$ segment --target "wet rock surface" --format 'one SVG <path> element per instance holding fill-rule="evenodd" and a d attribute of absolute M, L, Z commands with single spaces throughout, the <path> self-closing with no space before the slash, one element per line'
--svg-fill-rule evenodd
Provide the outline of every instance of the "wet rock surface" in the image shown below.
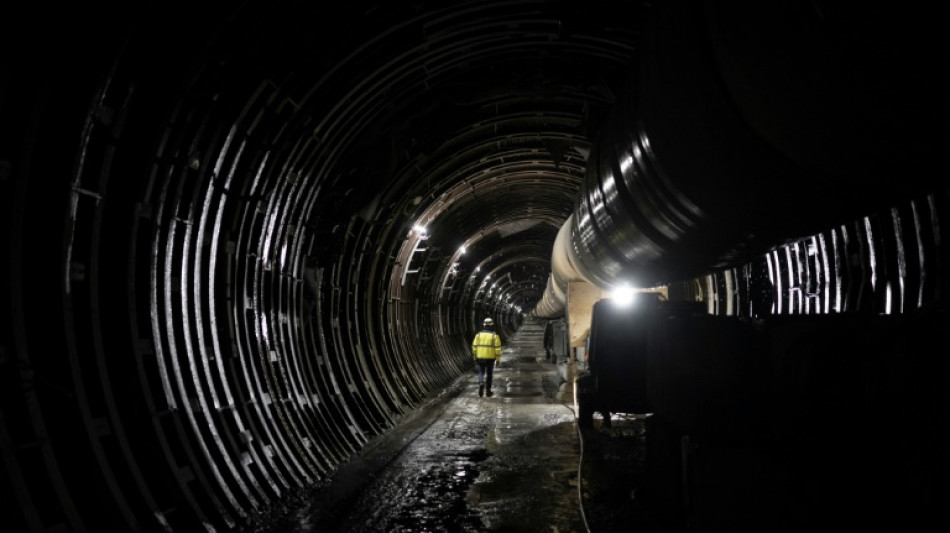
<path fill-rule="evenodd" d="M 326 485 L 315 489 L 280 519 L 257 530 L 278 533 L 339 532 L 546 532 L 627 531 L 643 518 L 636 505 L 636 481 L 642 468 L 643 421 L 634 417 L 616 417 L 609 429 L 598 419 L 593 427 L 579 432 L 575 419 L 572 384 L 543 353 L 543 324 L 527 322 L 503 349 L 502 362 L 495 372 L 494 397 L 480 397 L 474 371 L 464 376 L 401 425 L 371 445 L 337 472 Z"/>

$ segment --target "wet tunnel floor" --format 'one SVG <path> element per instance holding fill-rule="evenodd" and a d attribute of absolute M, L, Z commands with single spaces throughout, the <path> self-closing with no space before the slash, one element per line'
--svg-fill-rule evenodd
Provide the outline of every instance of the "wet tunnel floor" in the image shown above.
<path fill-rule="evenodd" d="M 566 378 L 565 366 L 546 361 L 542 346 L 543 330 L 540 325 L 525 324 L 504 348 L 501 365 L 495 371 L 494 397 L 479 397 L 474 371 L 462 377 L 398 427 L 369 446 L 337 472 L 329 483 L 308 495 L 298 506 L 254 531 L 277 533 L 343 532 L 544 532 L 629 531 L 639 518 L 634 504 L 634 482 L 642 465 L 642 421 L 632 417 L 616 419 L 609 430 L 596 421 L 594 428 L 579 432 L 575 420 L 572 382 Z"/>

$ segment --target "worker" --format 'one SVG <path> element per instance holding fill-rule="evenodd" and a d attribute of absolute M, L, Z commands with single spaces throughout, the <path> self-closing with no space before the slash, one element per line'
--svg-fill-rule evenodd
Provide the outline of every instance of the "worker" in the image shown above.
<path fill-rule="evenodd" d="M 477 378 L 479 385 L 478 393 L 480 397 L 486 394 L 489 398 L 493 396 L 492 387 L 493 369 L 500 361 L 502 350 L 501 336 L 494 332 L 494 321 L 490 318 L 485 318 L 483 322 L 483 329 L 476 334 L 472 343 L 472 353 L 477 366 Z"/>

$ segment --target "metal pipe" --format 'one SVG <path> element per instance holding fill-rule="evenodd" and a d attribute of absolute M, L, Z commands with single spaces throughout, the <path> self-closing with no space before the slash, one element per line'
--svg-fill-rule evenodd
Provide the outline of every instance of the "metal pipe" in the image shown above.
<path fill-rule="evenodd" d="M 673 1 L 656 7 L 644 33 L 635 85 L 619 97 L 610 118 L 591 147 L 585 179 L 573 214 L 565 221 L 554 244 L 550 282 L 533 314 L 553 318 L 562 312 L 567 281 L 583 279 L 605 290 L 621 284 L 648 288 L 697 278 L 748 263 L 780 245 L 814 234 L 927 191 L 935 190 L 933 158 L 918 149 L 911 158 L 887 136 L 876 136 L 873 128 L 855 129 L 852 122 L 829 122 L 828 116 L 868 116 L 864 99 L 856 100 L 834 90 L 857 82 L 847 74 L 828 68 L 826 56 L 849 52 L 848 45 L 810 35 L 785 35 L 800 29 L 782 26 L 784 32 L 762 33 L 755 24 L 756 17 L 720 17 L 713 6 Z M 926 112 L 897 102 L 888 84 L 867 88 L 876 94 L 875 102 L 897 117 L 896 124 L 929 124 Z M 753 32 L 765 48 L 774 47 L 796 54 L 794 63 L 761 63 L 757 50 L 736 46 L 732 37 Z M 818 72 L 822 83 L 804 88 L 775 85 L 775 79 L 813 78 Z M 780 25 L 786 19 L 765 9 L 756 16 Z M 751 86 L 769 87 L 768 100 L 746 90 Z M 807 47 L 788 47 L 802 39 L 809 40 Z M 820 142 L 832 135 L 834 142 Z"/>

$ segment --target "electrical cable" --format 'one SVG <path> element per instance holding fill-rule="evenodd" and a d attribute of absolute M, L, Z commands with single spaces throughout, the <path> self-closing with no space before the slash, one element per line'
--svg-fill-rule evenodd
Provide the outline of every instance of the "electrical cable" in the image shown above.
<path fill-rule="evenodd" d="M 580 450 L 577 473 L 577 481 L 578 503 L 582 521 L 586 532 L 591 533 L 591 531 L 587 520 L 583 502 L 582 489 L 582 469 L 584 457 L 584 444 L 583 437 L 580 426 L 577 419 L 577 413 L 575 409 L 562 402 L 564 406 L 571 410 L 574 415 L 574 421 L 577 431 Z M 577 405 L 576 388 L 576 382 L 573 392 L 574 400 L 574 404 Z"/>

